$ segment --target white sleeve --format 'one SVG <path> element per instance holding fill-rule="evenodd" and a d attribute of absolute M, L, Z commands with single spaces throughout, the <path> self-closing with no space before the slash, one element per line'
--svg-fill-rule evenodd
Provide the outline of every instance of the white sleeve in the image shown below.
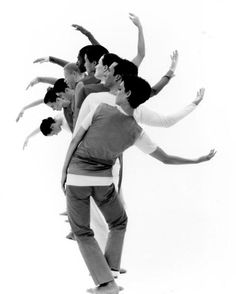
<path fill-rule="evenodd" d="M 140 123 L 151 126 L 161 127 L 165 127 L 165 128 L 173 126 L 175 124 L 192 112 L 196 107 L 195 103 L 191 103 L 179 111 L 175 113 L 167 115 L 163 115 L 153 111 L 144 106 L 143 105 L 134 110 L 134 117 L 137 122 Z"/>
<path fill-rule="evenodd" d="M 54 117 L 55 120 L 64 120 L 64 116 L 63 112 L 61 112 L 56 115 Z"/>
<path fill-rule="evenodd" d="M 87 115 L 83 120 L 80 125 L 77 126 L 77 129 L 74 129 L 74 131 L 72 137 L 73 138 L 74 138 L 78 131 L 81 126 L 84 130 L 87 130 L 90 126 L 92 124 L 92 120 L 97 107 L 94 107 Z"/>
<path fill-rule="evenodd" d="M 75 127 L 73 133 L 73 138 L 75 133 L 76 134 L 83 121 L 93 108 L 90 105 L 90 101 L 89 96 L 83 101 L 85 102 L 83 102 L 81 107 L 77 118 Z"/>
<path fill-rule="evenodd" d="M 157 144 L 153 142 L 147 134 L 143 131 L 136 141 L 135 141 L 134 145 L 138 148 L 143 152 L 147 154 L 152 154 L 150 153 L 154 152 L 157 147 Z"/>

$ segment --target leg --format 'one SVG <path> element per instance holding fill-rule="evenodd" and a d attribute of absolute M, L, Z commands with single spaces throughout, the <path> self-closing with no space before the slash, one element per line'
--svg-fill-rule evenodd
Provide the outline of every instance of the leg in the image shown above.
<path fill-rule="evenodd" d="M 84 259 L 95 284 L 98 285 L 113 281 L 113 277 L 111 273 L 110 269 L 104 256 L 96 240 L 95 240 L 93 231 L 90 228 L 90 196 L 92 193 L 91 187 L 68 186 L 66 187 L 67 201 L 67 208 L 69 221 L 73 232 L 75 235 L 78 242 L 81 253 Z"/>
<path fill-rule="evenodd" d="M 92 194 L 96 203 L 103 214 L 108 224 L 110 232 L 109 233 L 105 251 L 105 257 L 111 269 L 115 271 L 120 271 L 120 265 L 124 239 L 127 223 L 127 216 L 122 204 L 117 197 L 117 193 L 113 184 L 110 186 L 99 186 L 93 187 L 93 192 Z"/>

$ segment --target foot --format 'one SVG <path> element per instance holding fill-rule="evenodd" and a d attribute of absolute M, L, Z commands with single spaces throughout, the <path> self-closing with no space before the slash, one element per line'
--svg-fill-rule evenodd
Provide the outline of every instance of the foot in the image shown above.
<path fill-rule="evenodd" d="M 120 274 L 125 274 L 127 271 L 126 270 L 121 268 L 120 271 L 117 271 L 111 270 L 113 277 L 113 278 L 117 279 L 118 278 Z"/>
<path fill-rule="evenodd" d="M 65 237 L 68 239 L 77 241 L 76 240 L 76 239 L 73 232 L 71 232 Z"/>
<path fill-rule="evenodd" d="M 127 270 L 123 268 L 120 268 L 120 269 L 119 273 L 122 274 L 128 273 L 127 272 Z"/>
<path fill-rule="evenodd" d="M 108 283 L 104 286 L 102 285 L 95 288 L 88 289 L 87 292 L 93 294 L 117 294 L 125 288 L 118 286 L 117 285 L 114 281 Z"/>

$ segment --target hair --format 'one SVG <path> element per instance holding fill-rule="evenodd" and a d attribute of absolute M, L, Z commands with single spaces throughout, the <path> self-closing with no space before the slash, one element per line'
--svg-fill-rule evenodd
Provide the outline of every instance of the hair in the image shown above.
<path fill-rule="evenodd" d="M 55 124 L 55 119 L 51 118 L 53 117 L 49 117 L 47 118 L 42 120 L 41 124 L 40 125 L 40 131 L 41 131 L 43 135 L 47 136 L 51 133 L 52 129 L 51 131 L 51 126 L 54 122 Z"/>
<path fill-rule="evenodd" d="M 82 47 L 79 52 L 78 54 L 78 58 L 76 59 L 78 59 L 77 64 L 81 73 L 87 72 L 86 71 L 86 70 L 84 66 L 85 60 L 85 54 L 87 54 L 88 49 L 93 45 L 88 45 L 83 47 Z"/>
<path fill-rule="evenodd" d="M 79 74 L 81 73 L 77 64 L 75 63 L 68 63 L 64 66 L 64 70 L 68 71 L 71 75 L 74 71 L 75 72 Z"/>
<path fill-rule="evenodd" d="M 65 92 L 65 89 L 69 87 L 68 86 L 64 79 L 62 78 L 60 79 L 58 79 L 55 83 L 53 89 L 55 93 L 58 93 Z"/>
<path fill-rule="evenodd" d="M 56 102 L 57 97 L 56 93 L 53 88 L 52 89 L 51 87 L 47 89 L 47 92 L 45 96 L 44 97 L 44 102 L 45 104 L 49 103 L 53 103 Z"/>
<path fill-rule="evenodd" d="M 145 102 L 145 101 L 149 99 L 151 92 L 151 87 L 148 82 L 141 78 L 137 76 L 123 76 L 123 80 L 124 84 L 125 92 L 131 91 L 131 95 L 127 98 L 129 103 L 131 107 L 135 109 L 136 108 L 141 104 Z"/>
<path fill-rule="evenodd" d="M 87 49 L 85 54 L 86 54 L 88 59 L 90 62 L 94 62 L 98 63 L 98 62 L 101 57 L 102 56 L 107 53 L 109 53 L 107 49 L 104 47 L 100 45 L 90 45 L 89 49 L 88 47 Z"/>
<path fill-rule="evenodd" d="M 108 66 L 109 67 L 112 63 L 117 62 L 118 64 L 122 61 L 122 57 L 121 59 L 118 55 L 111 53 L 106 53 L 108 54 L 104 54 L 103 57 L 102 62 L 104 66 Z"/>
<path fill-rule="evenodd" d="M 138 75 L 138 69 L 136 65 L 130 61 L 126 60 L 127 59 L 122 59 L 122 61 L 115 66 L 114 69 L 114 75 L 119 75 L 123 76 L 124 75 L 129 76 L 127 75 L 136 76 Z"/>

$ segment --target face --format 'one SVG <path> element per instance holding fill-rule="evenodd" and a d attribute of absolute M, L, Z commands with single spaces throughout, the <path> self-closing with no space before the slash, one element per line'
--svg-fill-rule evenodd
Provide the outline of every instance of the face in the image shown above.
<path fill-rule="evenodd" d="M 58 98 L 57 97 L 56 102 L 49 102 L 46 104 L 54 110 L 58 111 L 62 110 L 64 102 L 64 99 Z"/>
<path fill-rule="evenodd" d="M 70 73 L 69 71 L 65 70 L 64 69 L 64 73 L 65 81 L 69 87 L 69 88 L 73 89 L 75 88 L 76 80 L 76 76 L 75 72 Z"/>
<path fill-rule="evenodd" d="M 56 121 L 55 123 L 51 124 L 51 132 L 49 136 L 58 135 L 58 133 L 62 130 L 61 125 L 62 125 L 60 121 Z"/>
<path fill-rule="evenodd" d="M 87 54 L 85 54 L 85 61 L 84 65 L 86 70 L 88 74 L 94 71 L 95 71 L 96 62 L 95 64 L 95 62 L 90 62 L 87 57 Z"/>
<path fill-rule="evenodd" d="M 127 101 L 127 98 L 130 94 L 130 92 L 125 92 L 124 82 L 122 81 L 119 87 L 119 89 L 117 93 L 116 100 L 116 104 L 119 105 L 120 105 Z"/>
<path fill-rule="evenodd" d="M 104 78 L 105 78 L 105 86 L 107 86 L 109 88 L 113 87 L 115 85 L 120 83 L 119 79 L 118 81 L 118 77 L 116 74 L 116 76 L 114 75 L 115 67 L 117 64 L 115 61 L 109 68 L 106 73 L 106 74 Z"/>
<path fill-rule="evenodd" d="M 108 71 L 108 67 L 103 65 L 103 55 L 99 60 L 98 64 L 96 65 L 95 76 L 97 79 L 102 80 L 104 79 Z"/>
<path fill-rule="evenodd" d="M 65 101 L 69 101 L 67 100 L 72 101 L 70 100 L 74 97 L 74 93 L 75 93 L 73 89 L 67 88 L 66 87 L 65 92 L 60 92 L 56 93 L 58 97 L 64 100 Z"/>

